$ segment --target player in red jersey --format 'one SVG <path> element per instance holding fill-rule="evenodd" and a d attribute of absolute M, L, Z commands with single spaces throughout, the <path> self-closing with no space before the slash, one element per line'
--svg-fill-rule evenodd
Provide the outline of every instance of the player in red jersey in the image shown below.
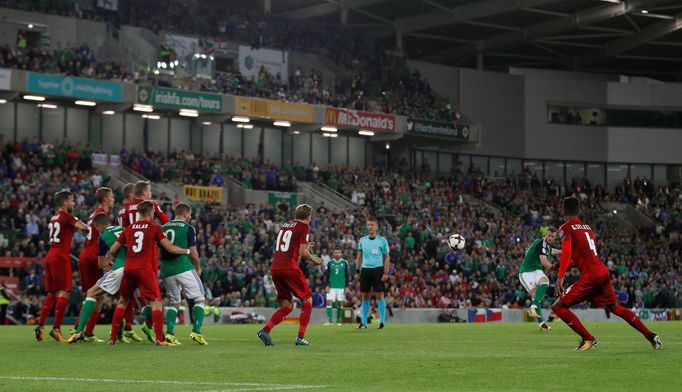
<path fill-rule="evenodd" d="M 133 193 L 134 183 L 126 183 L 121 189 L 123 195 L 123 199 L 122 204 L 117 217 L 118 225 L 124 227 L 124 221 L 126 214 L 127 208 L 130 203 L 134 198 Z"/>
<path fill-rule="evenodd" d="M 274 345 L 269 335 L 270 331 L 283 320 L 293 309 L 292 303 L 293 295 L 302 301 L 302 309 L 300 314 L 298 335 L 295 344 L 301 346 L 309 345 L 308 341 L 303 338 L 312 313 L 312 298 L 310 289 L 306 278 L 298 265 L 299 256 L 305 260 L 309 260 L 317 264 L 321 264 L 321 259 L 311 254 L 308 248 L 314 244 L 309 242 L 310 224 L 312 216 L 312 206 L 303 203 L 295 208 L 295 219 L 282 224 L 275 243 L 275 254 L 272 262 L 271 271 L 272 279 L 278 295 L 277 300 L 283 305 L 276 310 L 264 328 L 256 334 L 266 346 Z"/>
<path fill-rule="evenodd" d="M 591 300 L 593 306 L 606 308 L 623 319 L 645 336 L 655 350 L 660 349 L 662 344 L 658 335 L 650 331 L 639 319 L 634 313 L 619 304 L 612 285 L 608 268 L 604 265 L 598 256 L 594 234 L 590 226 L 583 223 L 578 217 L 580 210 L 580 201 L 574 197 L 568 197 L 563 200 L 563 206 L 566 222 L 561 226 L 559 233 L 562 243 L 562 250 L 558 275 L 555 287 L 556 293 L 559 298 L 552 307 L 553 312 L 578 334 L 583 338 L 576 350 L 585 351 L 594 347 L 598 341 L 589 333 L 577 317 L 569 308 L 587 300 Z M 566 271 L 571 267 L 577 267 L 581 274 L 579 279 L 564 292 L 563 284 Z"/>
<path fill-rule="evenodd" d="M 126 246 L 126 259 L 120 291 L 120 299 L 113 318 L 111 335 L 109 343 L 116 344 L 127 304 L 133 298 L 134 292 L 138 288 L 140 299 L 151 303 L 152 315 L 156 345 L 173 346 L 174 344 L 165 341 L 163 330 L 163 321 L 161 295 L 157 275 L 158 243 L 169 252 L 175 254 L 190 254 L 189 250 L 174 245 L 167 239 L 160 226 L 153 222 L 153 213 L 155 206 L 151 201 L 145 201 L 137 205 L 138 221 L 126 227 L 110 250 L 111 255 L 115 255 L 122 246 Z"/>
<path fill-rule="evenodd" d="M 152 201 L 154 209 L 154 215 L 162 224 L 169 223 L 169 218 L 160 208 L 157 203 L 152 200 L 151 184 L 147 181 L 139 181 L 132 185 L 132 200 L 127 204 L 123 214 L 121 226 L 126 227 L 136 222 L 139 218 L 137 211 L 138 205 L 144 201 Z M 130 301 L 125 316 L 126 323 L 125 324 L 122 342 L 126 342 L 130 339 L 140 341 L 141 339 L 136 335 L 132 329 L 132 323 L 136 301 Z M 143 326 L 142 330 L 150 341 L 154 341 L 154 334 L 152 329 L 151 308 L 147 305 L 142 308 L 142 312 L 145 316 L 146 322 Z M 154 269 L 158 269 L 158 260 L 154 259 Z"/>
<path fill-rule="evenodd" d="M 164 213 L 156 202 L 152 200 L 151 184 L 147 181 L 139 181 L 133 185 L 133 200 L 128 205 L 125 212 L 121 226 L 125 227 L 138 221 L 140 216 L 137 213 L 137 205 L 144 201 L 152 201 L 154 208 L 154 216 L 163 224 L 167 224 L 170 220 L 166 214 Z"/>
<path fill-rule="evenodd" d="M 58 342 L 65 342 L 60 330 L 62 321 L 68 302 L 68 296 L 72 286 L 72 279 L 70 255 L 72 238 L 74 229 L 86 231 L 88 227 L 71 213 L 76 203 L 73 194 L 68 191 L 62 191 L 55 194 L 55 203 L 57 207 L 57 212 L 50 220 L 48 225 L 50 249 L 45 259 L 45 286 L 47 295 L 42 304 L 39 322 L 34 330 L 36 341 L 44 341 L 43 326 L 54 305 L 55 309 L 53 327 L 49 334 Z"/>
<path fill-rule="evenodd" d="M 114 198 L 112 189 L 105 187 L 101 187 L 96 190 L 95 195 L 98 205 L 88 219 L 88 232 L 86 238 L 86 244 L 84 249 L 80 254 L 78 263 L 81 281 L 81 288 L 84 294 L 86 293 L 89 288 L 93 287 L 102 276 L 104 271 L 98 265 L 99 242 L 100 234 L 92 223 L 95 216 L 102 213 L 108 217 L 114 203 Z M 97 303 L 94 311 L 88 321 L 87 328 L 87 333 L 88 337 L 95 341 L 99 341 L 92 333 L 99 317 L 99 313 L 101 306 L 101 297 Z"/>

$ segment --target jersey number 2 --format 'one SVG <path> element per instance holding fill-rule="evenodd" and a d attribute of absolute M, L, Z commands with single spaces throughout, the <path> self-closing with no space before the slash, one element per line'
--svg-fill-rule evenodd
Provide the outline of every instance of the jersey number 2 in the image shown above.
<path fill-rule="evenodd" d="M 595 241 L 590 237 L 588 232 L 584 232 L 585 235 L 588 243 L 589 248 L 593 251 L 594 255 L 596 256 L 598 255 L 597 252 Z"/>
<path fill-rule="evenodd" d="M 288 231 L 280 231 L 276 242 L 276 250 L 278 250 L 282 252 L 286 252 L 289 250 L 290 246 L 291 238 L 293 234 L 291 230 L 286 230 Z"/>

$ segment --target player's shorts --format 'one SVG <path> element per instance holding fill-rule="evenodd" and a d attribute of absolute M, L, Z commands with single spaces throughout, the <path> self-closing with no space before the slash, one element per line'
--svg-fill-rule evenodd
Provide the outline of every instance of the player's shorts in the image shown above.
<path fill-rule="evenodd" d="M 330 288 L 329 292 L 326 295 L 326 300 L 329 301 L 345 301 L 345 293 L 344 289 L 340 288 Z"/>
<path fill-rule="evenodd" d="M 178 304 L 182 301 L 181 293 L 184 291 L 187 298 L 196 301 L 201 301 L 205 300 L 204 291 L 204 287 L 196 271 L 194 269 L 187 271 L 165 278 L 166 289 L 170 304 Z"/>
<path fill-rule="evenodd" d="M 118 293 L 122 284 L 124 268 L 117 268 L 119 269 L 107 271 L 97 282 L 96 285 L 103 290 L 109 294 L 114 295 Z"/>
<path fill-rule="evenodd" d="M 569 307 L 583 302 L 587 300 L 591 301 L 593 307 L 601 307 L 612 304 L 617 304 L 617 297 L 611 282 L 609 273 L 602 276 L 596 277 L 582 277 L 567 289 L 559 299 L 562 303 Z"/>
<path fill-rule="evenodd" d="M 277 293 L 277 301 L 280 302 L 286 300 L 291 301 L 293 296 L 294 296 L 302 301 L 304 301 L 311 297 L 311 292 L 307 280 L 301 270 L 297 268 L 295 269 L 282 269 L 272 270 L 272 280 L 275 286 Z"/>
<path fill-rule="evenodd" d="M 549 282 L 548 278 L 542 270 L 534 270 L 536 271 L 524 272 L 519 274 L 519 279 L 521 283 L 524 287 L 529 293 L 539 285 L 539 281 L 543 279 L 543 278 L 547 280 L 547 284 Z"/>
<path fill-rule="evenodd" d="M 384 273 L 384 267 L 378 267 L 376 268 L 361 268 L 360 277 L 360 288 L 362 293 L 367 293 L 372 291 L 378 293 L 383 293 L 385 289 L 384 287 L 384 283 L 382 280 Z"/>
<path fill-rule="evenodd" d="M 70 291 L 72 288 L 72 274 L 71 263 L 69 258 L 58 257 L 52 256 L 48 254 L 45 261 L 45 267 L 44 271 L 45 279 L 45 288 L 47 292 L 66 291 Z"/>
<path fill-rule="evenodd" d="M 82 291 L 85 292 L 96 284 L 103 275 L 104 271 L 99 267 L 97 253 L 90 251 L 86 249 L 80 254 L 78 262 L 82 288 Z"/>
<path fill-rule="evenodd" d="M 143 300 L 150 301 L 160 300 L 161 296 L 156 274 L 145 268 L 133 269 L 125 269 L 125 266 L 120 289 L 120 295 L 131 301 L 136 296 L 135 293 L 136 289 L 139 289 L 139 298 Z"/>

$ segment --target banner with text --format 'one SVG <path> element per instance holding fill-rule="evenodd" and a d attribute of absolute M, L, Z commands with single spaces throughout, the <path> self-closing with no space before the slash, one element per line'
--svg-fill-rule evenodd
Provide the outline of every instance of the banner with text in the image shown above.
<path fill-rule="evenodd" d="M 463 140 L 469 140 L 469 127 L 465 125 L 458 125 L 454 123 L 433 121 L 429 120 L 409 118 L 407 122 L 407 132 L 411 134 L 419 134 L 444 137 L 453 138 Z"/>
<path fill-rule="evenodd" d="M 96 165 L 107 166 L 112 166 L 116 167 L 121 166 L 121 161 L 119 155 L 109 154 L 93 153 L 91 156 L 92 163 Z"/>
<path fill-rule="evenodd" d="M 217 113 L 222 111 L 222 96 L 218 94 L 188 91 L 169 88 L 151 87 L 143 87 L 139 86 L 137 94 L 137 102 L 142 104 L 151 105 L 155 107 L 179 109 L 187 109 L 196 110 L 200 112 L 212 112 Z"/>
<path fill-rule="evenodd" d="M 189 186 L 185 185 L 187 186 L 183 186 L 183 193 L 186 198 L 192 201 L 196 202 L 215 203 L 222 204 L 222 187 Z"/>
<path fill-rule="evenodd" d="M 0 69 L 0 90 L 10 90 L 11 88 L 11 70 L 9 69 Z"/>
<path fill-rule="evenodd" d="M 366 112 L 347 109 L 333 108 L 327 108 L 325 114 L 325 123 L 329 125 L 334 125 L 343 128 L 355 128 L 387 133 L 393 133 L 396 129 L 396 118 L 392 115 L 380 113 Z"/>
<path fill-rule="evenodd" d="M 284 81 L 288 79 L 288 56 L 287 51 L 266 49 L 252 49 L 250 46 L 240 45 L 238 54 L 239 68 L 241 75 L 248 79 L 252 76 L 258 76 L 260 68 L 264 67 L 266 71 L 274 76 L 279 73 Z"/>
<path fill-rule="evenodd" d="M 268 194 L 268 203 L 273 206 L 277 206 L 280 202 L 285 201 L 288 203 L 290 210 L 297 206 L 297 193 L 281 192 L 277 192 L 270 191 Z"/>
<path fill-rule="evenodd" d="M 257 117 L 264 117 L 279 120 L 283 120 L 296 122 L 309 123 L 313 123 L 314 106 L 302 103 L 293 103 L 270 100 L 262 99 L 257 99 L 245 97 L 236 97 L 235 114 L 244 116 Z"/>
<path fill-rule="evenodd" d="M 31 72 L 27 72 L 27 89 L 29 92 L 49 95 L 80 98 L 113 102 L 122 102 L 122 86 L 120 83 L 73 77 L 68 77 Z"/>

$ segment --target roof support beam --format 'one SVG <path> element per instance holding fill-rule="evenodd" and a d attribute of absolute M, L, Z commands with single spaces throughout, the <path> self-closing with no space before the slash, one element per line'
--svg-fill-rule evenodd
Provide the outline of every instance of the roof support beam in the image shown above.
<path fill-rule="evenodd" d="M 682 29 L 682 13 L 678 13 L 672 20 L 665 20 L 656 23 L 645 28 L 641 29 L 640 33 L 634 36 L 621 38 L 610 42 L 605 45 L 603 49 L 594 50 L 581 55 L 577 56 L 572 59 L 575 66 L 585 66 L 593 64 L 610 57 L 613 57 L 647 43 L 653 41 L 678 30 Z"/>
<path fill-rule="evenodd" d="M 280 16 L 287 17 L 293 19 L 306 19 L 315 18 L 336 13 L 340 13 L 342 9 L 349 10 L 353 10 L 360 7 L 364 7 L 384 2 L 387 0 L 343 0 L 339 1 L 333 0 L 325 0 L 326 3 L 316 5 L 285 12 L 280 14 Z"/>

